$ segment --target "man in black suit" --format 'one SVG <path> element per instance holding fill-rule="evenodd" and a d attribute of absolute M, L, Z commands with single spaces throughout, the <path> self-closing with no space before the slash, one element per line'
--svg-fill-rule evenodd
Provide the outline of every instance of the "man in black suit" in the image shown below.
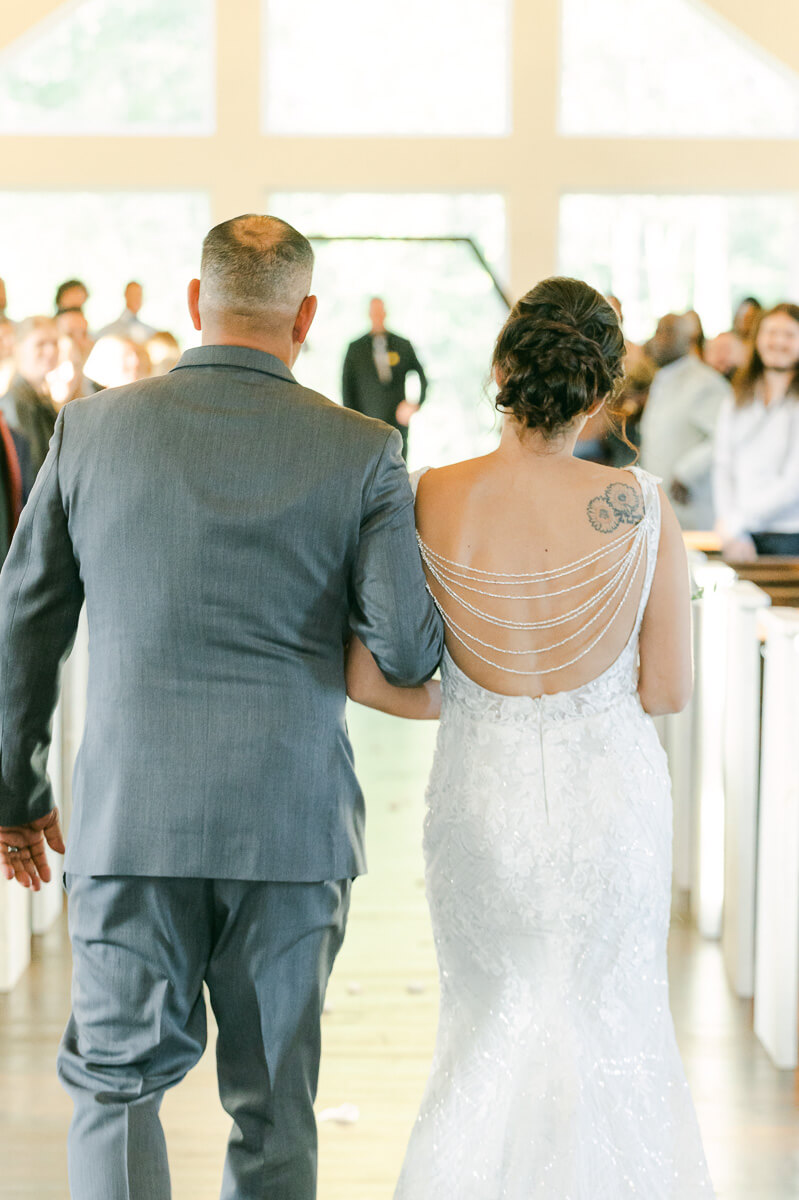
<path fill-rule="evenodd" d="M 426 375 L 411 343 L 386 329 L 386 309 L 382 298 L 374 297 L 370 301 L 369 312 L 371 332 L 349 344 L 343 367 L 342 392 L 344 406 L 367 416 L 380 419 L 398 430 L 402 438 L 402 453 L 407 459 L 408 429 L 411 420 L 424 400 L 427 387 Z M 405 390 L 406 375 L 413 371 L 419 376 L 420 390 L 418 401 L 412 402 L 406 399 Z"/>

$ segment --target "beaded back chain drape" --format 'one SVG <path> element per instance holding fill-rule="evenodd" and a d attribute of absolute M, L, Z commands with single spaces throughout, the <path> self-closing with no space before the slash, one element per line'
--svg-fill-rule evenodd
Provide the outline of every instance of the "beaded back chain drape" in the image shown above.
<path fill-rule="evenodd" d="M 561 671 L 583 659 L 606 637 L 623 611 L 646 552 L 646 520 L 642 501 L 637 497 L 630 503 L 630 490 L 625 488 L 625 503 L 614 505 L 609 487 L 591 524 L 601 530 L 603 518 L 611 528 L 625 524 L 633 526 L 607 544 L 557 568 L 529 573 L 494 572 L 470 567 L 435 552 L 417 532 L 420 552 L 430 578 L 438 585 L 440 595 L 427 586 L 450 634 L 474 656 L 493 667 L 509 674 L 528 676 Z M 492 600 L 523 603 L 534 609 L 536 601 L 551 604 L 565 597 L 556 615 L 530 620 L 516 620 L 496 614 L 483 605 Z M 491 640 L 502 629 L 526 639 L 542 637 L 542 645 L 508 647 Z M 467 627 L 452 613 L 455 605 L 475 619 L 477 630 Z M 573 654 L 580 637 L 588 640 Z"/>

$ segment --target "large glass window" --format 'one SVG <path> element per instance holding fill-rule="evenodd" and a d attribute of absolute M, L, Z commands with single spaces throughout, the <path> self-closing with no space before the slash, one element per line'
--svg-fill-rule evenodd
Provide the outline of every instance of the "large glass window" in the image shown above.
<path fill-rule="evenodd" d="M 208 134 L 215 126 L 214 0 L 81 0 L 76 4 L 65 4 L 0 53 L 0 134 Z"/>
<path fill-rule="evenodd" d="M 53 311 L 55 289 L 60 282 L 76 276 L 85 282 L 91 295 L 85 311 L 94 330 L 116 319 L 122 310 L 124 284 L 133 279 L 142 283 L 145 292 L 141 318 L 150 325 L 172 331 L 184 344 L 196 338 L 186 310 L 186 288 L 190 279 L 199 273 L 201 242 L 211 220 L 207 195 L 195 193 L 118 193 L 0 192 L 0 272 L 6 281 L 10 315 L 15 319 Z"/>
<path fill-rule="evenodd" d="M 796 75 L 692 0 L 562 0 L 562 62 L 560 132 L 580 136 L 720 137 L 791 138 L 799 136 L 799 80 Z"/>
<path fill-rule="evenodd" d="M 356 0 L 321 4 L 316 0 L 264 0 L 264 126 L 270 133 L 308 135 L 500 136 L 509 132 L 509 0 L 403 0 L 403 4 Z"/>
<path fill-rule="evenodd" d="M 508 309 L 498 288 L 505 243 L 504 199 L 496 195 L 331 195 L 307 194 L 272 194 L 268 208 L 310 235 L 322 235 L 314 242 L 317 258 L 314 288 L 319 297 L 319 310 L 306 347 L 294 371 L 303 383 L 339 400 L 343 359 L 348 343 L 369 330 L 367 311 L 370 297 L 380 295 L 388 307 L 388 327 L 413 342 L 431 385 L 428 400 L 410 428 L 410 465 L 439 465 L 483 452 L 495 444 L 497 425 L 487 386 L 492 345 Z M 467 238 L 483 253 L 494 274 L 489 273 Z"/>
<path fill-rule="evenodd" d="M 620 195 L 570 194 L 561 200 L 559 268 L 563 273 L 583 278 L 604 292 L 614 292 L 623 302 L 626 330 L 634 340 L 650 337 L 657 318 L 667 312 L 697 309 L 710 335 L 729 327 L 733 308 L 744 295 L 753 294 L 766 304 L 799 298 L 799 195 Z"/>

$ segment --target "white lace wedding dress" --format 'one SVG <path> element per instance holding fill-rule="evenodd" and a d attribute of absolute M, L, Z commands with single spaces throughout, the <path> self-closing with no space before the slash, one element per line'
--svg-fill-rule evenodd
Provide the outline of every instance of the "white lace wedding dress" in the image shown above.
<path fill-rule="evenodd" d="M 500 696 L 477 685 L 445 654 L 442 670 L 442 711 L 436 753 L 428 790 L 424 840 L 427 888 L 440 972 L 440 1021 L 431 1071 L 394 1200 L 691 1200 L 713 1196 L 693 1107 L 679 1056 L 668 1003 L 666 945 L 670 914 L 672 821 L 670 787 L 664 752 L 637 695 L 638 634 L 654 571 L 660 527 L 658 492 L 652 477 L 636 471 L 643 492 L 647 564 L 635 628 L 623 652 L 602 675 L 574 690 L 537 698 Z"/>

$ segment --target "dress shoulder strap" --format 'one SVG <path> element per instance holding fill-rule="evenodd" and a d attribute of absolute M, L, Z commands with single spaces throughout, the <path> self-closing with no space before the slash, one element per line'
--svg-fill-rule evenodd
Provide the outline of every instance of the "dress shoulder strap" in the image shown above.
<path fill-rule="evenodd" d="M 423 475 L 427 473 L 431 469 L 429 465 L 424 467 L 417 469 L 410 473 L 409 478 L 413 495 L 415 501 L 419 482 Z"/>
<path fill-rule="evenodd" d="M 629 468 L 641 485 L 644 514 L 643 520 L 646 530 L 646 568 L 635 625 L 634 636 L 638 634 L 649 597 L 656 564 L 660 537 L 661 521 L 661 513 L 660 494 L 658 488 L 661 479 L 636 465 Z"/>

